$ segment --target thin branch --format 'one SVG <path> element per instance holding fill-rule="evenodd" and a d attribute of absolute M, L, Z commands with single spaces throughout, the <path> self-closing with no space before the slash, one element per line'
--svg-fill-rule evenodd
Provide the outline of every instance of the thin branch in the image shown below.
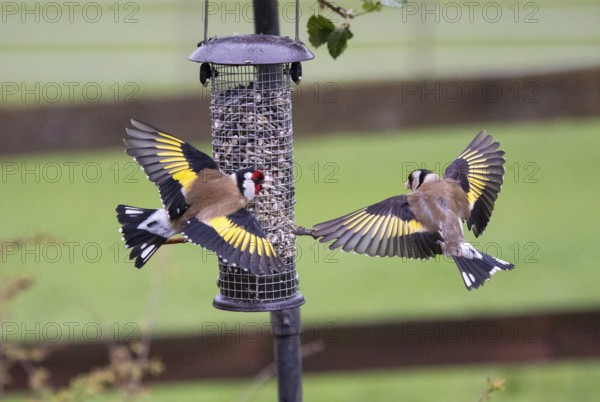
<path fill-rule="evenodd" d="M 152 341 L 152 333 L 156 320 L 156 312 L 160 303 L 163 281 L 167 265 L 163 256 L 159 269 L 155 271 L 152 281 L 151 287 L 148 293 L 147 310 L 144 325 L 142 329 L 141 336 L 139 343 L 140 349 L 134 361 L 141 367 L 144 367 L 150 363 L 150 349 Z M 129 396 L 134 395 L 140 392 L 142 388 L 142 378 L 141 376 L 128 386 L 128 392 Z M 180 240 L 178 238 L 168 240 Z"/>
<path fill-rule="evenodd" d="M 491 400 L 494 393 L 498 391 L 502 391 L 505 390 L 506 384 L 506 380 L 503 378 L 488 378 L 487 385 L 486 389 L 480 398 L 478 402 L 482 402 Z"/>
<path fill-rule="evenodd" d="M 314 238 L 314 239 L 318 239 L 320 237 L 315 235 L 313 230 L 308 229 L 302 226 L 296 226 L 293 231 L 293 233 L 297 236 L 310 236 Z"/>
<path fill-rule="evenodd" d="M 164 243 L 165 245 L 170 244 L 178 244 L 185 243 L 188 241 L 183 237 L 177 237 L 175 238 L 170 238 Z"/>
<path fill-rule="evenodd" d="M 339 15 L 345 18 L 354 18 L 356 14 L 354 10 L 350 9 L 348 10 L 327 0 L 318 0 L 318 5 L 319 3 L 320 8 L 327 8 L 333 11 Z"/>

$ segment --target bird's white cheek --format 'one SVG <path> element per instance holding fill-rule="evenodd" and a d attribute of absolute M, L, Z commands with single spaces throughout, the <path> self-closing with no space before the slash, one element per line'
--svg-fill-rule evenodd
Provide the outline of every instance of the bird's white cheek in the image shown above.
<path fill-rule="evenodd" d="M 254 183 L 246 183 L 248 182 L 244 183 L 244 197 L 250 201 L 254 199 L 255 193 Z"/>

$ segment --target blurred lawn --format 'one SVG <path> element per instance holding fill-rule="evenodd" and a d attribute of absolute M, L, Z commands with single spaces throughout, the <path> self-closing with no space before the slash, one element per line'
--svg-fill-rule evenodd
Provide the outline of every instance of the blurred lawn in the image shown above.
<path fill-rule="evenodd" d="M 389 9 L 350 20 L 354 37 L 349 43 L 348 51 L 337 60 L 332 60 L 325 48 L 312 49 L 317 59 L 303 64 L 305 84 L 350 81 L 404 80 L 422 78 L 492 76 L 600 65 L 600 8 L 595 0 L 527 2 L 508 0 L 469 3 L 446 1 L 432 3 L 414 2 L 403 9 Z M 186 60 L 202 38 L 201 11 L 203 2 L 184 0 L 174 1 L 117 2 L 102 0 L 99 17 L 95 7 L 90 7 L 85 14 L 82 4 L 73 8 L 72 18 L 64 5 L 59 19 L 52 7 L 38 13 L 22 14 L 26 6 L 32 11 L 38 2 L 14 2 L 17 7 L 13 14 L 6 13 L 1 27 L 0 44 L 3 92 L 0 107 L 20 107 L 51 106 L 56 103 L 145 101 L 157 96 L 197 95 L 200 88 L 198 84 L 198 64 Z M 225 36 L 234 33 L 253 33 L 251 0 L 213 2 L 209 19 L 209 35 Z M 281 34 L 293 36 L 293 0 L 281 0 Z M 301 38 L 308 44 L 306 25 L 308 18 L 317 13 L 316 0 L 301 2 Z M 339 2 L 349 8 L 360 9 L 360 1 L 351 0 Z M 322 12 L 340 24 L 340 18 L 330 11 Z"/>
<path fill-rule="evenodd" d="M 308 303 L 301 309 L 305 326 L 324 321 L 343 323 L 370 321 L 500 314 L 546 310 L 593 309 L 600 307 L 599 274 L 593 253 L 600 209 L 596 172 L 600 143 L 600 118 L 539 123 L 470 125 L 396 132 L 295 138 L 297 170 L 297 224 L 310 225 L 403 191 L 402 182 L 413 167 L 444 168 L 482 127 L 493 133 L 507 152 L 505 183 L 490 225 L 481 239 L 475 240 L 483 250 L 516 263 L 516 271 L 498 274 L 479 291 L 466 292 L 454 265 L 445 261 L 402 261 L 333 253 L 309 239 L 299 239 L 301 289 Z M 30 334 L 24 340 L 34 340 L 40 329 L 56 322 L 64 331 L 61 341 L 76 323 L 75 337 L 82 338 L 81 326 L 93 322 L 103 326 L 102 336 L 127 335 L 131 324 L 150 317 L 157 333 L 200 331 L 203 323 L 268 322 L 268 314 L 225 313 L 211 307 L 217 273 L 215 257 L 192 245 L 164 247 L 141 272 L 134 268 L 122 247 L 113 208 L 118 202 L 152 208 L 160 205 L 156 191 L 117 144 L 109 151 L 3 157 L 0 161 L 0 278 L 28 275 L 37 280 L 34 288 L 15 299 L 3 321 L 16 323 Z M 318 59 L 304 64 L 305 86 L 312 82 L 390 80 L 481 75 L 492 76 L 597 65 L 600 61 L 600 8 L 595 0 L 528 2 L 501 1 L 503 17 L 496 24 L 485 20 L 478 7 L 474 23 L 464 17 L 454 24 L 443 18 L 404 15 L 399 9 L 351 20 L 354 37 L 340 60 L 332 61 L 324 49 L 313 50 Z M 114 3 L 102 0 L 104 18 L 92 24 L 77 16 L 74 22 L 21 21 L 19 14 L 2 23 L 0 41 L 2 84 L 16 83 L 30 87 L 57 84 L 64 91 L 58 103 L 82 102 L 82 86 L 99 83 L 102 91 L 99 101 L 121 103 L 127 94 L 141 102 L 152 97 L 198 93 L 198 66 L 186 60 L 201 38 L 200 3 L 183 0 L 171 3 L 160 1 Z M 517 366 L 478 366 L 339 374 L 306 374 L 304 381 L 305 400 L 354 401 L 475 401 L 480 396 L 490 375 L 507 378 L 507 390 L 494 397 L 498 401 L 592 401 L 599 392 L 600 362 L 571 362 Z M 206 381 L 199 383 L 153 387 L 146 401 L 232 401 L 250 394 L 248 401 L 273 400 L 277 388 L 272 380 L 254 394 L 251 381 Z M 222 11 L 212 17 L 209 34 L 251 33 L 251 21 L 239 14 Z M 3 94 L 0 107 L 51 105 L 47 100 Z M 306 19 L 315 12 L 314 1 L 302 1 L 301 37 L 306 41 Z M 7 242 L 15 238 L 29 241 L 26 247 L 15 251 Z M 292 35 L 292 27 L 282 20 L 282 33 Z M 114 4 L 122 8 L 115 21 Z M 515 22 L 514 4 L 521 8 Z M 76 88 L 72 102 L 67 91 Z M 207 151 L 210 144 L 194 144 Z M 136 21 L 124 23 L 128 15 Z M 123 8 L 130 3 L 140 8 Z"/>
<path fill-rule="evenodd" d="M 557 402 L 574 401 L 587 402 L 595 401 L 600 389 L 597 379 L 600 375 L 600 362 L 570 361 L 559 363 L 514 366 L 510 365 L 495 366 L 489 365 L 459 366 L 440 368 L 428 368 L 409 370 L 367 371 L 359 373 L 309 374 L 303 377 L 303 393 L 305 401 L 354 402 L 372 401 L 387 402 L 405 401 L 418 402 L 442 401 L 449 402 L 470 402 L 478 400 L 486 388 L 488 378 L 506 378 L 506 389 L 494 394 L 492 400 L 498 402 Z M 150 386 L 148 393 L 140 398 L 140 402 L 168 401 L 173 402 L 196 401 L 229 402 L 240 402 L 271 401 L 276 399 L 277 385 L 273 379 L 263 384 L 250 380 L 233 380 L 229 381 L 203 381 L 188 383 Z M 101 402 L 115 400 L 114 396 L 89 398 L 85 400 Z M 5 402 L 15 402 L 23 400 L 19 395 L 5 398 Z"/>
<path fill-rule="evenodd" d="M 406 173 L 417 165 L 437 169 L 449 163 L 482 127 L 490 130 L 501 143 L 507 158 L 505 182 L 488 230 L 477 241 L 481 249 L 517 264 L 515 271 L 499 273 L 481 289 L 467 293 L 453 263 L 442 260 L 420 261 L 376 258 L 333 252 L 307 238 L 300 239 L 298 268 L 301 290 L 307 301 L 302 310 L 305 325 L 329 320 L 338 323 L 373 320 L 501 314 L 529 311 L 599 308 L 600 298 L 597 288 L 600 278 L 594 255 L 600 191 L 595 184 L 597 155 L 600 151 L 600 119 L 581 119 L 522 124 L 489 124 L 355 135 L 296 138 L 297 224 L 311 225 L 401 192 Z M 34 289 L 18 297 L 11 306 L 12 314 L 4 320 L 15 320 L 29 328 L 49 323 L 94 322 L 107 326 L 117 323 L 121 327 L 150 315 L 160 333 L 199 330 L 204 322 L 246 322 L 256 320 L 268 321 L 268 315 L 221 312 L 210 306 L 216 291 L 217 258 L 190 244 L 163 247 L 143 270 L 135 269 L 123 249 L 114 212 L 115 204 L 124 203 L 144 207 L 160 207 L 157 192 L 120 148 L 99 152 L 3 157 L 0 240 L 4 251 L 0 273 L 3 278 L 29 274 L 38 282 Z M 12 239 L 30 239 L 25 247 L 15 251 L 7 242 Z M 157 305 L 147 305 L 150 293 L 159 300 Z M 194 144 L 207 151 L 208 144 Z"/>
<path fill-rule="evenodd" d="M 576 401 L 593 401 L 600 390 L 597 379 L 600 374 L 600 362 L 566 362 L 564 363 L 516 366 L 461 366 L 445 368 L 385 371 L 369 371 L 360 373 L 312 374 L 304 376 L 303 383 L 304 400 L 309 401 L 352 402 L 375 401 L 385 402 L 408 401 L 414 402 L 423 401 L 467 402 L 477 401 L 486 388 L 487 378 L 506 378 L 507 386 L 505 391 L 494 394 L 493 401 L 529 402 L 536 401 L 553 402 Z M 164 387 L 152 389 L 147 400 L 154 401 L 168 400 L 176 402 L 194 400 L 227 401 L 244 400 L 248 402 L 274 400 L 277 390 L 276 382 L 271 381 L 254 393 L 249 382 L 212 382 Z"/>

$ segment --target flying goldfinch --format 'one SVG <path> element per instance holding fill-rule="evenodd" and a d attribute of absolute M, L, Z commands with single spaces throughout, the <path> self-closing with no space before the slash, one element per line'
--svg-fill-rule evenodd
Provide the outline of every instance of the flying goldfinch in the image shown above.
<path fill-rule="evenodd" d="M 372 256 L 395 256 L 424 259 L 440 254 L 451 256 L 457 265 L 467 289 L 479 288 L 496 271 L 513 269 L 514 265 L 477 250 L 465 240 L 462 226 L 464 221 L 477 237 L 486 229 L 503 182 L 504 166 L 504 151 L 498 149 L 499 144 L 484 132 L 480 132 L 460 155 L 446 168 L 443 179 L 431 171 L 422 168 L 409 173 L 405 188 L 412 190 L 410 194 L 395 196 L 335 219 L 315 225 L 309 234 L 323 242 L 333 241 L 329 248 L 334 249 L 340 247 L 344 250 Z"/>
<path fill-rule="evenodd" d="M 158 186 L 163 205 L 163 209 L 146 209 L 122 205 L 117 206 L 116 210 L 126 248 L 132 248 L 130 259 L 135 259 L 135 266 L 140 269 L 168 239 L 179 233 L 188 241 L 212 251 L 228 263 L 248 270 L 254 274 L 268 274 L 282 270 L 284 266 L 257 220 L 244 207 L 268 184 L 262 171 L 249 167 L 228 175 L 221 172 L 212 158 L 176 137 L 139 121 L 131 120 L 133 127 L 126 130 L 128 135 L 124 140 L 127 154 L 136 160 L 153 183 Z"/>

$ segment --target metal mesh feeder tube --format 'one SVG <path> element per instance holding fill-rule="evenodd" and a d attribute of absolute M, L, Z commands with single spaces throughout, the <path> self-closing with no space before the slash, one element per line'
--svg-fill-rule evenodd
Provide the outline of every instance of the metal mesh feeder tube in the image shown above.
<path fill-rule="evenodd" d="M 219 259 L 218 293 L 212 305 L 220 309 L 235 311 L 271 311 L 294 308 L 303 304 L 304 300 L 298 289 L 298 277 L 296 271 L 296 247 L 294 233 L 294 199 L 291 83 L 299 68 L 299 61 L 313 57 L 299 42 L 286 38 L 268 35 L 244 35 L 203 41 L 189 59 L 203 63 L 200 72 L 202 84 L 211 83 L 211 104 L 210 109 L 213 156 L 222 171 L 227 174 L 252 166 L 261 170 L 272 179 L 271 188 L 265 188 L 247 208 L 255 216 L 265 231 L 277 254 L 286 267 L 283 271 L 270 274 L 255 275 L 244 269 L 228 265 Z"/>

